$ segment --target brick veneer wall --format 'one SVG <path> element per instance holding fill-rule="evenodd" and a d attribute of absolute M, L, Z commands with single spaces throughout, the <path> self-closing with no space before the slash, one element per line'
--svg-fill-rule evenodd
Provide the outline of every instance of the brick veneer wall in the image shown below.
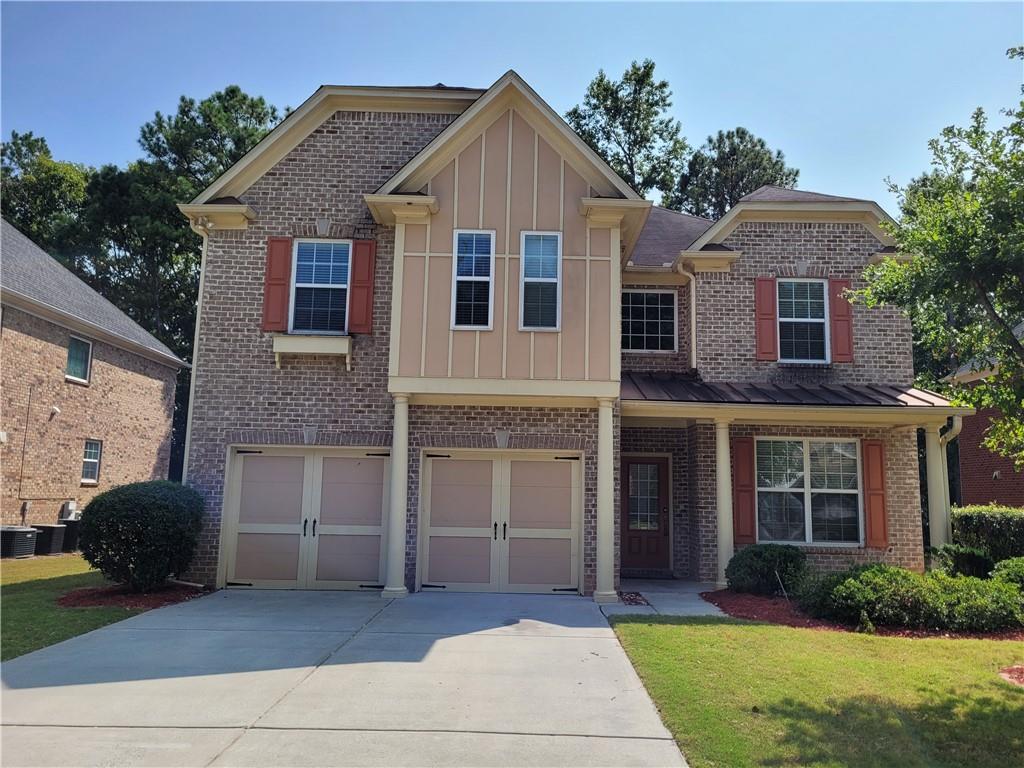
<path fill-rule="evenodd" d="M 1012 459 L 993 453 L 981 445 L 991 421 L 1002 417 L 996 408 L 981 409 L 975 416 L 964 417 L 962 430 L 958 437 L 959 449 L 961 503 L 965 505 L 994 503 L 1024 507 L 1024 472 L 1016 470 Z"/>
<path fill-rule="evenodd" d="M 671 574 L 678 578 L 689 578 L 691 574 L 691 517 L 693 505 L 690 489 L 690 479 L 691 469 L 688 457 L 688 431 L 684 428 L 654 427 L 622 427 L 620 442 L 622 455 L 633 454 L 669 454 L 671 497 L 670 505 L 672 522 L 672 553 Z M 626 500 L 617 494 L 616 515 L 621 527 L 622 509 Z M 620 468 L 620 482 L 622 486 L 622 495 L 626 492 Z"/>
<path fill-rule="evenodd" d="M 25 523 L 56 523 L 62 502 L 75 499 L 81 507 L 101 492 L 128 482 L 167 478 L 176 375 L 174 369 L 102 342 L 93 341 L 90 381 L 87 386 L 64 380 L 70 331 L 62 327 L 9 306 L 4 306 L 0 333 L 2 428 L 8 438 L 0 447 L 2 471 L 2 523 L 20 525 L 22 501 L 32 501 Z M 85 439 L 99 439 L 103 443 L 99 481 L 95 486 L 80 483 Z"/>
<path fill-rule="evenodd" d="M 690 551 L 692 576 L 698 580 L 712 582 L 717 580 L 717 506 L 715 428 L 712 424 L 695 424 L 688 429 L 688 461 L 690 469 Z"/>
<path fill-rule="evenodd" d="M 690 308 L 690 286 L 675 286 L 677 315 L 677 351 L 673 353 L 659 352 L 640 352 L 622 351 L 622 370 L 644 372 L 682 372 L 690 370 L 691 315 Z M 671 286 L 641 286 L 627 285 L 623 290 L 670 290 Z"/>
<path fill-rule="evenodd" d="M 893 307 L 870 309 L 855 305 L 853 314 L 854 362 L 810 367 L 755 360 L 754 300 L 755 278 L 765 276 L 829 277 L 851 279 L 854 290 L 865 287 L 861 275 L 871 256 L 883 246 L 867 229 L 859 224 L 785 222 L 773 223 L 743 222 L 725 239 L 725 245 L 743 252 L 729 272 L 697 274 L 697 300 L 698 369 L 704 381 L 751 381 L 864 384 L 885 383 L 909 386 L 913 380 L 912 342 L 909 319 Z"/>
<path fill-rule="evenodd" d="M 206 523 L 191 578 L 212 584 L 216 575 L 226 448 L 231 442 L 301 444 L 303 426 L 316 426 L 318 445 L 390 445 L 394 406 L 387 391 L 387 374 L 394 229 L 375 225 L 361 196 L 374 191 L 456 117 L 445 114 L 336 112 L 240 197 L 259 213 L 247 230 L 213 232 L 208 241 L 200 323 L 187 481 L 206 497 Z M 352 371 L 333 357 L 283 357 L 280 370 L 276 368 L 271 335 L 260 331 L 267 237 L 274 236 L 316 236 L 316 218 L 330 219 L 329 238 L 377 238 L 372 334 L 353 337 Z"/>

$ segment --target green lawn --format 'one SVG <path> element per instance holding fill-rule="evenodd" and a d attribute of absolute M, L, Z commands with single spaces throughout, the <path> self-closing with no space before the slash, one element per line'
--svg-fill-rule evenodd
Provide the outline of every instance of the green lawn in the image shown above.
<path fill-rule="evenodd" d="M 63 555 L 22 560 L 4 560 L 0 566 L 0 659 L 6 660 L 126 618 L 139 612 L 116 607 L 62 608 L 56 604 L 56 598 L 73 589 L 107 584 L 99 572 L 93 570 L 79 555 Z"/>
<path fill-rule="evenodd" d="M 1024 662 L 1024 642 L 893 638 L 783 627 L 728 619 L 676 619 L 637 617 L 618 618 L 613 626 L 690 766 L 816 765 L 821 766 L 997 766 L 1024 766 L 1024 690 L 999 679 L 998 669 Z"/>

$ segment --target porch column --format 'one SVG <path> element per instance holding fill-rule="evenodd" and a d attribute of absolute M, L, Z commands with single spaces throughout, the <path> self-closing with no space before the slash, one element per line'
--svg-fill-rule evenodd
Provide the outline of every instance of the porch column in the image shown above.
<path fill-rule="evenodd" d="M 614 522 L 613 399 L 600 399 L 598 413 L 597 490 L 597 550 L 595 602 L 602 603 L 610 603 L 617 602 L 618 598 L 614 583 Z"/>
<path fill-rule="evenodd" d="M 715 419 L 716 453 L 716 497 L 717 519 L 717 557 L 718 565 L 717 584 L 724 587 L 726 583 L 725 569 L 734 552 L 733 511 L 733 497 L 730 458 L 729 419 Z"/>
<path fill-rule="evenodd" d="M 944 454 L 940 442 L 940 424 L 924 426 L 926 457 L 926 466 L 928 497 L 929 542 L 932 547 L 937 547 L 950 542 L 951 538 L 949 514 L 943 480 L 944 476 L 942 465 Z"/>
<path fill-rule="evenodd" d="M 405 565 L 408 465 L 408 394 L 393 394 L 394 413 L 390 468 L 390 482 L 386 577 L 386 583 L 381 595 L 384 598 L 401 598 L 407 595 L 405 584 Z"/>

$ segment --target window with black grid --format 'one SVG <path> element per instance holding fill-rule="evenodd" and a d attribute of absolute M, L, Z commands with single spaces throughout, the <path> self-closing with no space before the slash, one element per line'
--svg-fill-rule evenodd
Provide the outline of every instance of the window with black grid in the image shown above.
<path fill-rule="evenodd" d="M 622 351 L 657 352 L 676 352 L 676 296 L 674 292 L 666 291 L 624 291 L 622 297 Z"/>

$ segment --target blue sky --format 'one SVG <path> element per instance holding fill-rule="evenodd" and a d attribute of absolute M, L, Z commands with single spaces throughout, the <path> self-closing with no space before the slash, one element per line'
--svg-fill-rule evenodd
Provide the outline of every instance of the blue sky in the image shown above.
<path fill-rule="evenodd" d="M 1005 49 L 1024 42 L 1024 4 L 876 3 L 824 4 L 519 4 L 91 3 L 2 3 L 2 90 L 0 128 L 6 138 L 12 129 L 46 136 L 56 157 L 91 164 L 124 163 L 138 156 L 138 128 L 158 110 L 172 111 L 181 93 L 200 98 L 232 82 L 281 106 L 298 106 L 320 83 L 487 85 L 514 67 L 559 113 L 576 104 L 599 67 L 617 77 L 632 59 L 651 57 L 674 91 L 673 112 L 693 145 L 712 132 L 743 125 L 786 153 L 788 162 L 801 170 L 799 188 L 875 199 L 891 210 L 895 207 L 883 181 L 887 175 L 902 183 L 928 168 L 927 141 L 950 123 L 964 124 L 975 106 L 995 114 L 1019 98 L 1022 62 L 1006 60 Z"/>

